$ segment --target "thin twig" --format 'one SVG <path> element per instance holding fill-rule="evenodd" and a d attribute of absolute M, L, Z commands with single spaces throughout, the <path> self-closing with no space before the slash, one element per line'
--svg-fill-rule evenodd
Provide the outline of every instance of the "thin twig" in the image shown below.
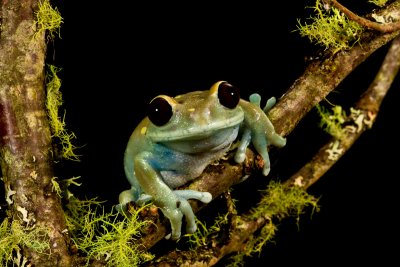
<path fill-rule="evenodd" d="M 369 29 L 371 29 L 379 31 L 385 33 L 389 33 L 400 30 L 400 21 L 396 22 L 389 23 L 383 24 L 375 22 L 369 20 L 359 16 L 351 11 L 341 4 L 339 3 L 335 0 L 326 0 L 324 1 L 336 8 L 345 14 L 348 18 Z"/>

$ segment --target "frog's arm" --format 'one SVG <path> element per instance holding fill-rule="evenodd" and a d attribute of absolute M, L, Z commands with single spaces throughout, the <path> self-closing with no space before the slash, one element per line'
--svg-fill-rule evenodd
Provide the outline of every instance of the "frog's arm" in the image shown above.
<path fill-rule="evenodd" d="M 161 209 L 163 213 L 169 220 L 171 224 L 171 232 L 172 239 L 178 239 L 181 234 L 182 219 L 185 215 L 187 226 L 186 224 L 186 230 L 189 234 L 195 232 L 197 228 L 193 211 L 187 199 L 197 199 L 205 203 L 210 202 L 212 198 L 211 194 L 207 192 L 202 192 L 191 190 L 172 190 L 163 180 L 159 170 L 164 165 L 169 165 L 167 160 L 159 155 L 160 154 L 155 155 L 149 152 L 141 152 L 135 157 L 134 162 L 135 175 L 141 187 L 146 194 L 142 198 L 148 196 L 146 200 L 153 199 L 154 203 Z M 169 159 L 175 156 L 173 155 L 169 155 Z"/>
<path fill-rule="evenodd" d="M 242 108 L 244 112 L 244 125 L 243 134 L 237 151 L 235 157 L 236 162 L 241 163 L 245 158 L 245 151 L 251 140 L 258 153 L 262 156 L 264 163 L 263 173 L 265 176 L 269 174 L 270 168 L 270 163 L 268 151 L 268 145 L 273 145 L 279 147 L 283 147 L 286 143 L 286 139 L 276 133 L 274 127 L 268 118 L 265 112 L 266 112 L 275 104 L 276 100 L 272 98 L 268 100 L 266 105 L 263 111 L 260 107 L 260 103 L 261 97 L 257 94 L 250 95 L 250 102 L 244 100 L 240 100 L 239 104 Z"/>

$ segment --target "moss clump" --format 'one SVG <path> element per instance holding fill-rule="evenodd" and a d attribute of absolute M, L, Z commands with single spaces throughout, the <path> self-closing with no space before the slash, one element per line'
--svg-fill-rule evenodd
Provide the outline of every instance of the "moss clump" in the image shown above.
<path fill-rule="evenodd" d="M 50 249 L 50 245 L 49 244 L 50 240 L 46 233 L 45 229 L 36 226 L 29 229 L 21 225 L 18 220 L 14 220 L 10 223 L 6 218 L 0 225 L 0 266 L 25 266 L 20 264 L 27 261 L 23 259 L 20 253 L 20 247 L 26 247 L 35 251 L 39 253 L 44 253 Z"/>
<path fill-rule="evenodd" d="M 60 29 L 62 22 L 63 24 L 63 19 L 60 13 L 57 8 L 52 7 L 49 0 L 43 0 L 39 1 L 38 8 L 35 14 L 36 16 L 36 26 L 37 32 L 36 30 L 35 37 L 43 33 L 43 32 L 47 32 L 48 39 L 54 39 L 56 33 L 60 38 Z"/>
<path fill-rule="evenodd" d="M 72 139 L 76 138 L 75 133 L 67 131 L 65 121 L 65 112 L 63 118 L 60 117 L 59 112 L 59 108 L 63 103 L 62 99 L 62 95 L 60 90 L 61 84 L 61 80 L 57 74 L 61 69 L 56 67 L 52 65 L 48 65 L 48 69 L 46 77 L 46 87 L 47 91 L 46 106 L 50 124 L 51 130 L 54 137 L 58 138 L 61 146 L 61 157 L 66 159 L 73 160 L 79 160 L 78 154 L 77 156 L 74 151 L 76 148 L 71 141 Z"/>
<path fill-rule="evenodd" d="M 224 226 L 228 225 L 229 221 L 228 217 L 228 213 L 224 215 L 218 215 L 213 224 L 211 227 L 207 227 L 206 224 L 196 219 L 196 223 L 198 227 L 197 231 L 191 234 L 187 234 L 184 236 L 188 237 L 188 242 L 191 246 L 191 250 L 195 250 L 200 247 L 203 246 L 207 246 L 212 239 L 209 237 L 216 235 L 221 231 Z"/>
<path fill-rule="evenodd" d="M 380 7 L 382 7 L 389 1 L 387 0 L 369 0 L 368 2 L 372 3 Z"/>
<path fill-rule="evenodd" d="M 255 220 L 262 217 L 267 218 L 267 223 L 261 230 L 260 234 L 253 238 L 250 242 L 248 252 L 254 253 L 256 252 L 260 253 L 264 245 L 268 242 L 272 240 L 277 229 L 271 218 L 275 218 L 279 220 L 289 216 L 294 216 L 299 221 L 301 215 L 307 206 L 312 206 L 313 208 L 318 210 L 317 199 L 309 194 L 302 188 L 298 186 L 292 187 L 287 187 L 278 182 L 271 181 L 264 193 L 260 203 L 252 211 L 248 218 Z"/>
<path fill-rule="evenodd" d="M 308 19 L 312 22 L 310 24 L 304 23 L 304 26 L 299 20 L 297 28 L 301 36 L 308 37 L 311 42 L 319 44 L 327 49 L 332 48 L 334 53 L 338 52 L 338 51 L 352 47 L 355 43 L 359 41 L 360 36 L 364 29 L 357 23 L 348 19 L 345 15 L 335 8 L 329 8 L 327 11 L 322 0 L 316 0 L 315 6 L 313 7 L 316 15 Z"/>
<path fill-rule="evenodd" d="M 337 105 L 332 107 L 332 112 L 331 112 L 324 107 L 320 105 L 316 105 L 316 107 L 317 111 L 321 118 L 320 125 L 321 128 L 326 132 L 338 140 L 342 140 L 346 133 L 345 132 L 343 125 L 346 120 L 346 115 L 345 111 L 343 111 L 342 107 Z"/>
<path fill-rule="evenodd" d="M 250 219 L 257 219 L 261 217 L 274 218 L 282 219 L 289 216 L 294 216 L 299 220 L 300 216 L 303 212 L 304 208 L 308 206 L 312 206 L 313 208 L 318 210 L 317 199 L 313 196 L 308 194 L 302 187 L 297 186 L 289 187 L 285 186 L 279 182 L 271 181 L 269 184 L 267 189 L 263 191 L 263 196 L 260 202 L 255 209 L 253 209 L 251 213 L 248 217 Z"/>
<path fill-rule="evenodd" d="M 255 209 L 252 210 L 250 214 L 245 217 L 246 219 L 255 220 L 262 218 L 266 218 L 266 224 L 261 228 L 259 233 L 251 236 L 243 252 L 237 254 L 231 257 L 228 266 L 233 267 L 243 266 L 243 260 L 245 256 L 251 256 L 255 253 L 260 253 L 265 245 L 273 240 L 277 229 L 273 219 L 280 220 L 289 216 L 294 216 L 299 221 L 301 215 L 306 207 L 310 206 L 318 210 L 317 199 L 309 194 L 301 187 L 287 187 L 278 182 L 271 181 L 266 190 L 264 191 L 262 199 Z M 240 227 L 240 220 L 238 223 L 238 227 Z"/>
<path fill-rule="evenodd" d="M 95 259 L 103 259 L 107 266 L 116 266 L 127 267 L 138 266 L 139 264 L 152 259 L 154 256 L 146 252 L 135 242 L 139 237 L 143 228 L 150 223 L 139 219 L 140 210 L 146 207 L 146 206 L 134 211 L 130 217 L 113 211 L 106 213 L 103 211 L 99 212 L 101 202 L 94 199 L 82 201 L 72 196 L 67 206 L 66 217 L 68 226 L 71 231 L 72 239 L 79 250 L 83 251 L 87 256 L 87 261 L 86 266 L 90 265 L 90 260 Z"/>

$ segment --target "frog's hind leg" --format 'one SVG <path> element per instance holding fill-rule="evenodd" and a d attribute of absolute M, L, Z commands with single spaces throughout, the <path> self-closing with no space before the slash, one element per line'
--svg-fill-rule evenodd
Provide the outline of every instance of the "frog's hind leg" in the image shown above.
<path fill-rule="evenodd" d="M 186 219 L 186 232 L 189 233 L 193 233 L 196 231 L 197 227 L 194 213 L 188 201 L 186 200 L 191 199 L 196 199 L 204 203 L 209 203 L 212 199 L 212 195 L 208 192 L 202 192 L 194 190 L 174 190 L 174 194 L 180 199 L 179 203 L 180 207 L 179 207 L 181 210 Z"/>
<path fill-rule="evenodd" d="M 263 174 L 265 176 L 267 176 L 269 174 L 270 170 L 270 160 L 268 150 L 268 142 L 265 136 L 261 135 L 257 135 L 259 136 L 253 136 L 252 142 L 254 146 L 257 151 L 262 157 L 264 161 Z"/>
<path fill-rule="evenodd" d="M 245 160 L 246 154 L 245 155 L 246 150 L 250 143 L 251 139 L 251 131 L 249 128 L 245 128 L 240 141 L 239 146 L 235 154 L 235 159 L 236 163 L 241 163 Z"/>
<path fill-rule="evenodd" d="M 131 189 L 122 191 L 119 195 L 119 203 L 120 204 L 116 205 L 116 209 L 121 212 L 122 211 L 126 211 L 127 204 L 130 202 L 136 202 L 138 198 L 139 193 L 136 187 L 131 187 Z"/>
<path fill-rule="evenodd" d="M 174 190 L 174 194 L 179 197 L 187 200 L 190 199 L 195 199 L 200 201 L 204 203 L 209 203 L 212 199 L 212 195 L 208 192 L 202 192 L 194 190 Z"/>

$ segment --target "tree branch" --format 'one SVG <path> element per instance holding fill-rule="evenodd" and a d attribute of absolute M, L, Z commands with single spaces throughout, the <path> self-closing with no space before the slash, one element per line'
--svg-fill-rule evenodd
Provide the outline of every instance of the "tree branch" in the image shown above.
<path fill-rule="evenodd" d="M 288 189 L 294 186 L 299 186 L 306 189 L 323 176 L 325 172 L 337 162 L 337 161 L 351 146 L 365 130 L 371 127 L 376 116 L 383 98 L 387 92 L 399 70 L 400 64 L 400 38 L 396 38 L 393 42 L 375 79 L 366 92 L 364 93 L 355 107 L 359 112 L 356 117 L 352 117 L 355 129 L 355 131 L 347 131 L 345 136 L 339 141 L 334 139 L 329 142 L 315 155 L 313 159 L 283 184 Z M 229 231 L 229 240 L 221 246 L 213 246 L 201 247 L 195 254 L 190 257 L 191 254 L 186 251 L 174 251 L 163 257 L 164 260 L 158 261 L 154 266 L 176 266 L 175 262 L 180 262 L 180 266 L 213 266 L 219 262 L 222 258 L 232 253 L 245 251 L 247 242 L 252 239 L 252 235 L 258 230 L 265 226 L 272 221 L 268 213 L 257 217 L 257 219 L 248 219 L 252 217 L 250 211 L 250 215 L 234 218 Z M 335 142 L 339 142 L 338 150 L 340 154 L 333 158 L 327 152 Z M 211 244 L 219 244 L 219 237 L 210 241 Z"/>
<path fill-rule="evenodd" d="M 357 15 L 339 3 L 335 0 L 323 0 L 326 2 L 339 10 L 345 14 L 349 19 L 354 21 L 366 28 L 375 30 L 379 31 L 383 33 L 388 33 L 400 30 L 400 21 L 395 22 L 391 23 L 387 23 L 383 24 L 371 21 Z M 397 15 L 398 16 L 393 16 L 396 18 L 400 17 Z"/>
<path fill-rule="evenodd" d="M 297 125 L 304 116 L 318 103 L 340 84 L 341 81 L 374 52 L 397 36 L 399 33 L 388 33 L 384 34 L 370 33 L 365 33 L 360 43 L 347 51 L 342 51 L 311 63 L 306 69 L 302 76 L 297 79 L 276 105 L 272 108 L 268 114 L 278 133 L 285 136 L 289 134 Z M 188 186 L 191 189 L 210 192 L 214 198 L 227 191 L 229 187 L 239 182 L 244 175 L 250 174 L 251 170 L 254 166 L 263 166 L 259 159 L 251 153 L 249 153 L 244 167 L 227 160 L 218 166 L 209 166 L 201 176 Z M 144 247 L 149 248 L 162 239 L 168 233 L 165 225 L 169 225 L 165 221 L 156 223 L 156 225 L 148 229 L 141 240 Z M 381 14 L 385 15 L 389 15 L 393 12 L 400 12 L 400 5 L 393 5 Z M 197 202 L 192 200 L 193 208 L 196 212 L 200 206 Z"/>
<path fill-rule="evenodd" d="M 38 6 L 38 0 L 18 1 L 10 0 L 1 2 L 0 74 L 0 152 L 1 168 L 9 206 L 8 212 L 13 221 L 19 224 L 26 234 L 33 229 L 39 229 L 43 233 L 34 240 L 28 240 L 32 243 L 41 242 L 48 246 L 47 250 L 39 251 L 32 246 L 21 247 L 23 261 L 36 266 L 72 266 L 68 248 L 69 237 L 64 235 L 66 228 L 64 215 L 59 198 L 53 190 L 51 181 L 53 177 L 51 136 L 45 111 L 44 68 L 46 46 L 44 38 L 44 33 L 35 35 L 35 17 L 34 12 Z"/>

